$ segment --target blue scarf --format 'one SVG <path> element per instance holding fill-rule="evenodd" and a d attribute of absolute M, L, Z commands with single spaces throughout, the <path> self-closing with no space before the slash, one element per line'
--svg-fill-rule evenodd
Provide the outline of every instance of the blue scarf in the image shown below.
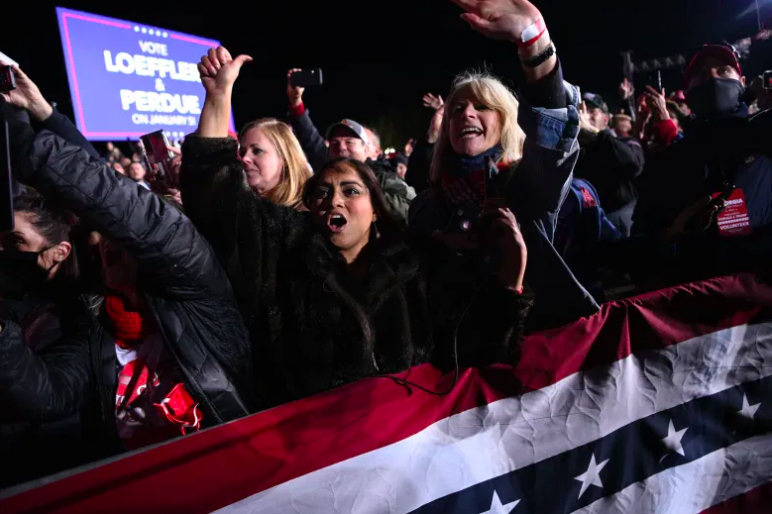
<path fill-rule="evenodd" d="M 501 145 L 497 145 L 474 157 L 456 157 L 456 161 L 442 177 L 442 190 L 447 201 L 453 205 L 479 206 L 485 198 L 486 175 L 489 171 L 488 168 L 496 165 L 503 152 Z"/>
<path fill-rule="evenodd" d="M 486 168 L 486 159 L 490 158 L 494 163 L 498 162 L 503 153 L 503 149 L 499 143 L 488 150 L 476 156 L 470 157 L 462 157 L 456 156 L 456 162 L 449 171 L 452 176 L 456 178 L 464 178 L 474 173 L 475 171 Z"/>

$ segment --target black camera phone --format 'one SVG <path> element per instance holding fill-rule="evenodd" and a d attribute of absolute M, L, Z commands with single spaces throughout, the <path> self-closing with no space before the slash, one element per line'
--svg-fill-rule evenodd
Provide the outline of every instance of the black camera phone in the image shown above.
<path fill-rule="evenodd" d="M 303 70 L 292 73 L 290 77 L 290 83 L 292 87 L 304 87 L 321 86 L 323 82 L 322 69 L 310 69 L 308 70 Z"/>
<path fill-rule="evenodd" d="M 658 70 L 649 76 L 649 82 L 648 84 L 658 92 L 662 92 L 662 83 L 661 72 L 662 71 Z"/>
<path fill-rule="evenodd" d="M 149 165 L 156 165 L 163 177 L 167 177 L 169 173 L 171 162 L 174 156 L 168 149 L 170 143 L 164 131 L 160 130 L 158 131 L 143 135 L 140 139 L 141 143 L 141 147 L 144 151 L 147 160 Z"/>
<path fill-rule="evenodd" d="M 11 169 L 8 128 L 6 119 L 0 119 L 0 233 L 10 231 L 14 229 L 14 216 Z"/>
<path fill-rule="evenodd" d="M 762 78 L 762 83 L 763 89 L 767 90 L 768 91 L 772 91 L 772 70 L 768 70 L 763 73 Z"/>
<path fill-rule="evenodd" d="M 7 92 L 12 91 L 16 89 L 15 74 L 14 76 L 13 69 L 9 66 L 0 66 L 0 92 Z"/>

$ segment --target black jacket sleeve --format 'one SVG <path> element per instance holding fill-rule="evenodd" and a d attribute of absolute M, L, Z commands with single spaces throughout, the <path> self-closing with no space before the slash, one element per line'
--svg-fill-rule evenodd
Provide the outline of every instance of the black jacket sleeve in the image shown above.
<path fill-rule="evenodd" d="M 48 130 L 59 136 L 66 141 L 79 147 L 86 151 L 90 157 L 97 159 L 101 157 L 94 147 L 91 144 L 75 126 L 68 117 L 62 114 L 54 107 L 53 112 L 51 116 L 45 120 L 37 124 L 41 130 Z"/>
<path fill-rule="evenodd" d="M 27 346 L 21 326 L 17 322 L 7 319 L 0 320 L 2 327 L 0 334 L 0 411 L 0 419 L 4 422 L 39 422 L 56 420 L 75 413 L 80 407 L 89 382 L 89 340 L 92 323 L 91 318 L 84 306 L 68 309 L 68 318 L 62 320 L 62 330 L 49 340 L 35 342 L 36 352 Z"/>
<path fill-rule="evenodd" d="M 318 172 L 329 159 L 329 153 L 324 139 L 319 132 L 309 116 L 309 111 L 306 109 L 302 115 L 296 116 L 292 113 L 288 114 L 289 122 L 314 172 Z"/>
<path fill-rule="evenodd" d="M 87 221 L 106 237 L 121 244 L 139 262 L 142 278 L 149 290 L 190 300 L 226 294 L 229 287 L 224 271 L 215 260 L 209 246 L 190 221 L 179 210 L 127 178 L 113 173 L 105 163 L 48 131 L 35 135 L 28 126 L 14 126 L 12 131 L 15 177 L 20 181 L 33 187 L 46 196 L 56 197 L 68 208 Z"/>
<path fill-rule="evenodd" d="M 431 164 L 433 158 L 434 144 L 428 142 L 426 135 L 418 140 L 408 160 L 408 171 L 406 177 L 406 182 L 418 193 L 428 189 L 429 185 Z"/>
<path fill-rule="evenodd" d="M 597 139 L 595 143 L 595 150 L 597 155 L 602 155 L 605 162 L 601 162 L 600 169 L 606 170 L 623 180 L 631 180 L 637 177 L 642 173 L 645 163 L 643 148 L 639 142 L 631 138 L 616 138 L 609 130 L 605 130 L 598 133 Z"/>
<path fill-rule="evenodd" d="M 528 105 L 549 109 L 559 109 L 566 108 L 568 104 L 568 100 L 566 96 L 561 63 L 558 61 L 552 71 L 547 75 L 534 83 L 525 83 L 521 86 L 520 91 L 521 95 Z"/>

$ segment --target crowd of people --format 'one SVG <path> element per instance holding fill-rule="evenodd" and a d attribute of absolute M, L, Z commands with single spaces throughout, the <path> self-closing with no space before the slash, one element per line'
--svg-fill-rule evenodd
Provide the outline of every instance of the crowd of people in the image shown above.
<path fill-rule="evenodd" d="M 321 131 L 313 122 L 301 87 L 294 87 L 288 74 L 286 119 L 258 119 L 229 134 L 233 86 L 251 56 L 233 56 L 223 47 L 209 50 L 197 65 L 206 95 L 197 131 L 187 136 L 164 172 L 144 162 L 140 150 L 108 144 L 102 155 L 43 96 L 31 78 L 14 66 L 18 89 L 3 94 L 2 112 L 8 123 L 14 185 L 14 230 L 0 236 L 0 453 L 13 465 L 0 469 L 0 488 L 200 430 L 367 377 L 388 377 L 400 385 L 439 395 L 399 373 L 426 362 L 457 375 L 460 367 L 515 362 L 523 335 L 592 315 L 610 298 L 727 273 L 755 270 L 772 262 L 772 93 L 743 75 L 743 65 L 730 45 L 704 45 L 685 66 L 683 89 L 670 94 L 649 86 L 638 96 L 628 78 L 620 86 L 620 109 L 615 113 L 599 94 L 584 92 L 564 79 L 559 57 L 539 9 L 527 0 L 455 0 L 471 28 L 510 47 L 525 74 L 516 94 L 491 74 L 472 72 L 457 77 L 444 96 L 428 92 L 422 101 L 432 115 L 427 130 L 393 154 L 385 155 L 377 131 L 347 117 Z"/>

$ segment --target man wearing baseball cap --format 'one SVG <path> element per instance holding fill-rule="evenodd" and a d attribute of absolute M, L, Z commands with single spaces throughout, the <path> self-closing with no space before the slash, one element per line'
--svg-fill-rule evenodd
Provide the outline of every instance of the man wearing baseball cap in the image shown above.
<path fill-rule="evenodd" d="M 741 97 L 744 91 L 745 81 L 735 50 L 729 45 L 716 44 L 703 46 L 692 58 L 688 64 L 684 74 L 684 84 L 686 88 L 686 102 L 697 117 L 712 120 L 729 116 L 741 110 Z"/>
<path fill-rule="evenodd" d="M 579 140 L 582 150 L 575 169 L 575 176 L 588 180 L 597 190 L 603 208 L 608 218 L 624 236 L 629 236 L 632 224 L 632 216 L 637 196 L 634 180 L 642 171 L 644 166 L 644 156 L 643 149 L 638 141 L 630 137 L 618 137 L 609 127 L 610 114 L 608 106 L 601 96 L 593 93 L 585 92 L 582 96 L 583 103 L 580 107 L 580 131 Z"/>
<path fill-rule="evenodd" d="M 325 163 L 331 159 L 344 157 L 365 163 L 372 169 L 381 187 L 395 219 L 402 223 L 406 223 L 410 203 L 416 195 L 415 190 L 411 187 L 390 168 L 388 161 L 371 160 L 373 144 L 364 126 L 351 119 L 345 119 L 331 125 L 323 138 L 311 120 L 302 100 L 303 88 L 292 86 L 289 80 L 293 70 L 288 75 L 287 93 L 290 101 L 289 122 L 314 171 L 320 171 Z"/>
<path fill-rule="evenodd" d="M 713 198 L 719 194 L 732 199 L 733 211 L 742 211 L 739 216 L 749 220 L 748 232 L 772 229 L 772 111 L 767 111 L 750 118 L 747 107 L 742 101 L 745 81 L 737 54 L 730 45 L 712 44 L 701 47 L 688 62 L 684 75 L 685 98 L 693 114 L 684 126 L 684 137 L 649 158 L 640 188 L 641 195 L 634 217 L 634 232 L 650 235 L 672 234 L 674 225 L 692 227 L 692 231 L 705 229 L 705 224 L 684 222 L 684 217 L 705 219 L 707 211 L 716 208 Z M 713 212 L 709 231 L 714 234 L 729 235 L 718 214 Z"/>

